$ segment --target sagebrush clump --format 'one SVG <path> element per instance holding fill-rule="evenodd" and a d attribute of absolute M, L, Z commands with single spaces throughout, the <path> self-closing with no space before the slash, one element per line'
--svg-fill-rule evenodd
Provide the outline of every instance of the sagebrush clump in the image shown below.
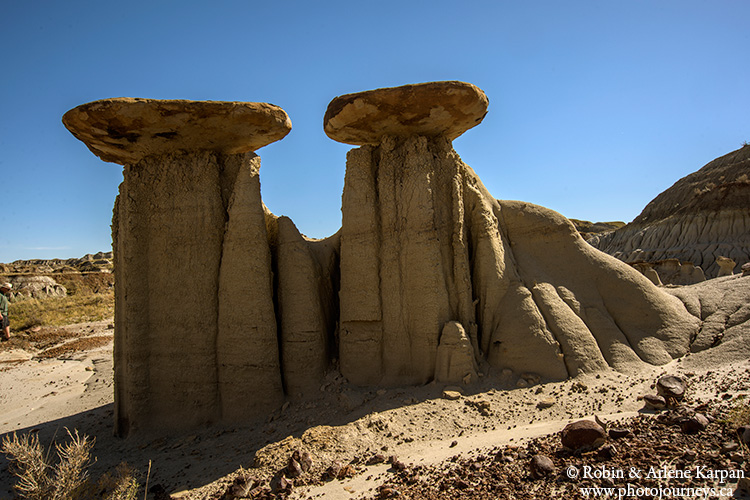
<path fill-rule="evenodd" d="M 91 453 L 95 440 L 85 435 L 81 437 L 77 430 L 71 431 L 66 429 L 69 439 L 65 444 L 55 443 L 57 459 L 53 462 L 50 456 L 49 450 L 45 451 L 36 433 L 7 435 L 2 441 L 2 451 L 9 458 L 11 470 L 18 479 L 14 487 L 20 497 L 29 500 L 86 500 L 93 499 L 116 500 L 135 500 L 140 487 L 135 477 L 135 471 L 123 463 L 115 471 L 106 473 L 96 482 L 92 481 L 87 470 L 92 463 Z"/>

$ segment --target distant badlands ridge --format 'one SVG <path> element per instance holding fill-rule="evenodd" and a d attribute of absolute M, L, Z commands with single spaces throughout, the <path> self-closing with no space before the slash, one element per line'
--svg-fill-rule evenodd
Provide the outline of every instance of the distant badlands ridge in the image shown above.
<path fill-rule="evenodd" d="M 5 275 L 30 274 L 73 273 L 89 273 L 93 272 L 106 273 L 111 273 L 113 269 L 113 251 L 107 252 L 100 252 L 93 254 L 87 254 L 80 258 L 60 259 L 42 259 L 20 260 L 5 264 L 0 264 L 0 274 Z"/>

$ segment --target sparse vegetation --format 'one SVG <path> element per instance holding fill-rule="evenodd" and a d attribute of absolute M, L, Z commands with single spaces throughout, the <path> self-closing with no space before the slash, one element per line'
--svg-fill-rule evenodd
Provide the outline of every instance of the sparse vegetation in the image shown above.
<path fill-rule="evenodd" d="M 114 276 L 108 273 L 84 274 L 63 274 L 51 275 L 56 281 L 67 289 L 67 296 L 61 297 L 27 298 L 13 301 L 10 309 L 11 331 L 22 331 L 37 327 L 54 327 L 83 322 L 96 321 L 111 318 L 114 314 Z"/>
<path fill-rule="evenodd" d="M 74 294 L 63 297 L 53 297 L 38 299 L 27 299 L 12 303 L 10 311 L 11 331 L 21 331 L 40 326 L 60 326 L 83 322 L 97 321 L 109 318 L 114 315 L 114 292 L 102 293 L 84 293 Z"/>
<path fill-rule="evenodd" d="M 49 460 L 49 452 L 45 452 L 37 435 L 32 433 L 19 436 L 15 433 L 4 438 L 2 444 L 2 452 L 8 456 L 12 471 L 18 479 L 14 487 L 21 498 L 29 500 L 84 500 L 93 499 L 116 500 L 135 500 L 140 487 L 136 479 L 135 471 L 123 463 L 114 470 L 103 475 L 98 481 L 94 482 L 89 478 L 87 468 L 92 463 L 91 450 L 95 441 L 87 436 L 79 436 L 77 429 L 72 432 L 66 429 L 69 439 L 65 444 L 56 444 L 57 460 L 54 464 Z"/>
<path fill-rule="evenodd" d="M 735 401 L 733 406 L 729 410 L 723 420 L 723 422 L 731 428 L 736 429 L 744 425 L 750 425 L 750 402 L 747 398 L 740 396 Z"/>

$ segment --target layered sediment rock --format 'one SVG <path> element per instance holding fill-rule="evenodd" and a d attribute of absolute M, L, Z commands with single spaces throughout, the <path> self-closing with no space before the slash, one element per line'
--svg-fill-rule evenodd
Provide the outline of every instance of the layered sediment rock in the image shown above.
<path fill-rule="evenodd" d="M 588 243 L 626 262 L 646 261 L 651 262 L 669 259 L 678 259 L 702 268 L 706 277 L 713 278 L 719 274 L 718 257 L 731 258 L 739 267 L 750 260 L 750 145 L 745 145 L 740 149 L 712 161 L 699 170 L 681 179 L 650 202 L 639 216 L 626 226 L 608 234 L 592 237 Z"/>
<path fill-rule="evenodd" d="M 114 208 L 113 229 L 116 280 L 115 337 L 115 406 L 116 432 L 123 435 L 144 430 L 191 428 L 220 420 L 235 421 L 264 413 L 268 407 L 280 404 L 284 396 L 278 349 L 272 266 L 258 176 L 261 161 L 252 151 L 288 134 L 292 124 L 281 108 L 261 103 L 233 103 L 147 100 L 122 98 L 98 101 L 77 107 L 65 114 L 62 122 L 100 158 L 124 164 L 124 179 Z"/>
<path fill-rule="evenodd" d="M 335 349 L 334 334 L 338 317 L 338 307 L 335 299 L 338 288 L 339 234 L 320 240 L 310 240 L 300 234 L 293 222 L 287 217 L 277 217 L 267 211 L 267 225 L 274 257 L 274 273 L 276 281 L 276 293 L 277 315 L 279 319 L 279 337 L 283 376 L 286 393 L 294 398 L 317 391 L 328 368 Z"/>

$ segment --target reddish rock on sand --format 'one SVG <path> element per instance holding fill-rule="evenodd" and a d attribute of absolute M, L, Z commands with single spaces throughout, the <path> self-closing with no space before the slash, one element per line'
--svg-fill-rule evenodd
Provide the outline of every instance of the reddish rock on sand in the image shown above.
<path fill-rule="evenodd" d="M 567 447 L 574 450 L 597 447 L 603 444 L 606 438 L 606 432 L 600 425 L 592 421 L 586 420 L 581 420 L 569 424 L 563 429 L 561 437 L 562 444 Z"/>

